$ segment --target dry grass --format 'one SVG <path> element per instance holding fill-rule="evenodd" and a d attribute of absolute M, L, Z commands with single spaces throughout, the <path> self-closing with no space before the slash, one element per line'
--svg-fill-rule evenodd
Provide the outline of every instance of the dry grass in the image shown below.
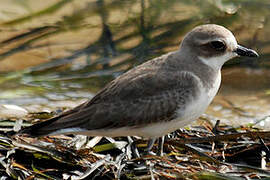
<path fill-rule="evenodd" d="M 269 132 L 264 132 L 250 126 L 234 128 L 230 126 L 217 123 L 214 128 L 209 124 L 205 123 L 204 125 L 183 130 L 178 130 L 166 136 L 164 147 L 164 155 L 160 156 L 154 155 L 157 150 L 157 145 L 154 146 L 152 155 L 145 153 L 147 141 L 136 137 L 108 138 L 79 136 L 68 136 L 64 135 L 44 137 L 38 139 L 25 136 L 9 136 L 10 132 L 8 134 L 2 131 L 0 139 L 0 161 L 1 165 L 0 176 L 5 177 L 11 177 L 17 179 L 34 179 L 38 178 L 45 179 L 130 179 L 243 179 L 257 179 L 270 177 L 269 167 L 267 164 L 270 156 L 270 152 L 268 148 L 270 140 Z M 138 152 L 139 156 L 134 153 Z"/>

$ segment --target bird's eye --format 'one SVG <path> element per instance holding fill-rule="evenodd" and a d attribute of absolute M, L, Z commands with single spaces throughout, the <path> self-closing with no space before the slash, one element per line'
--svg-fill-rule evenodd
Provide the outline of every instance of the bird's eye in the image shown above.
<path fill-rule="evenodd" d="M 225 44 L 221 41 L 213 41 L 209 43 L 211 44 L 210 45 L 215 49 L 220 51 L 225 49 L 226 48 Z"/>

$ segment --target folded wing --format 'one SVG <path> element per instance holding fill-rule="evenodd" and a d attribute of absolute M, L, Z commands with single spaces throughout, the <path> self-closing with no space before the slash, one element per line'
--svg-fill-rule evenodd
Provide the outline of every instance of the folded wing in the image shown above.
<path fill-rule="evenodd" d="M 119 77 L 110 83 L 104 88 L 92 99 L 71 110 L 49 120 L 32 126 L 23 130 L 22 133 L 27 133 L 34 136 L 39 136 L 53 134 L 61 129 L 73 129 L 88 131 L 102 129 L 119 128 L 128 126 L 133 127 L 137 127 L 144 126 L 148 124 L 155 123 L 162 121 L 169 121 L 174 118 L 176 110 L 180 108 L 185 108 L 184 106 L 191 98 L 196 96 L 195 91 L 198 85 L 197 79 L 189 73 L 175 69 L 160 67 L 154 68 L 155 64 L 152 64 L 147 68 L 140 66 L 137 67 Z"/>

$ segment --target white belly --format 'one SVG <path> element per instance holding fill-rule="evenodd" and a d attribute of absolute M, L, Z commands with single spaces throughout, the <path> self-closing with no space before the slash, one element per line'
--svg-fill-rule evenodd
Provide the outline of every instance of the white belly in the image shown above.
<path fill-rule="evenodd" d="M 150 124 L 146 126 L 138 128 L 134 128 L 126 127 L 114 129 L 98 130 L 85 131 L 84 129 L 76 128 L 71 128 L 59 130 L 52 134 L 63 134 L 72 132 L 74 134 L 81 134 L 91 136 L 106 136 L 110 137 L 127 136 L 139 136 L 149 138 L 160 137 L 176 130 L 185 126 L 195 120 L 204 113 L 216 94 L 219 88 L 221 80 L 221 74 L 219 70 L 219 73 L 212 89 L 208 91 L 202 86 L 201 86 L 199 94 L 197 98 L 189 102 L 189 104 L 184 110 L 180 107 L 178 111 L 177 110 L 178 118 L 167 122 Z"/>

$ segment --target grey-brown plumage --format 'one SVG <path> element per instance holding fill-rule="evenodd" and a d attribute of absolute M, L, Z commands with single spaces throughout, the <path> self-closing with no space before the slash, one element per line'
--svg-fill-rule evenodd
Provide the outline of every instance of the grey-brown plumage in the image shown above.
<path fill-rule="evenodd" d="M 22 133 L 27 133 L 34 136 L 38 136 L 52 134 L 71 133 L 91 135 L 118 136 L 136 135 L 148 137 L 157 137 L 176 129 L 180 128 L 196 118 L 205 110 L 215 95 L 219 87 L 220 81 L 220 70 L 224 62 L 238 55 L 253 56 L 257 56 L 255 51 L 241 47 L 236 42 L 231 32 L 223 27 L 216 25 L 204 25 L 196 28 L 186 35 L 182 43 L 180 49 L 149 61 L 128 71 L 111 82 L 99 92 L 95 97 L 73 109 L 64 113 L 45 122 L 39 123 L 23 130 Z"/>

